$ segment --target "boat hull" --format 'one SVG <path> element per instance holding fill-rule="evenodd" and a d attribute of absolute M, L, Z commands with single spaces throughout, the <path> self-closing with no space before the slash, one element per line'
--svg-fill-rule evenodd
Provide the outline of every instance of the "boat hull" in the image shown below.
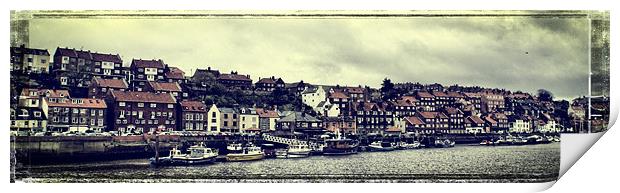
<path fill-rule="evenodd" d="M 287 153 L 287 157 L 290 158 L 302 158 L 307 157 L 309 156 L 311 151 L 309 150 L 307 151 L 290 151 Z"/>
<path fill-rule="evenodd" d="M 369 147 L 369 151 L 379 152 L 384 151 L 392 151 L 395 149 L 392 147 L 383 147 L 369 146 L 368 149 Z"/>
<path fill-rule="evenodd" d="M 228 154 L 226 158 L 228 162 L 229 161 L 233 162 L 242 161 L 249 161 L 260 160 L 264 158 L 264 154 L 262 153 L 258 154 Z"/>
<path fill-rule="evenodd" d="M 169 157 L 160 158 L 157 162 L 154 157 L 149 159 L 151 165 L 158 166 L 183 166 L 194 165 L 211 164 L 215 163 L 216 157 L 217 156 L 211 156 L 213 157 L 201 158 L 184 159 L 174 158 L 167 158 Z"/>
<path fill-rule="evenodd" d="M 345 155 L 356 154 L 357 152 L 358 151 L 354 148 L 348 148 L 344 149 L 338 148 L 339 149 L 333 148 L 324 148 L 323 153 L 323 155 Z"/>

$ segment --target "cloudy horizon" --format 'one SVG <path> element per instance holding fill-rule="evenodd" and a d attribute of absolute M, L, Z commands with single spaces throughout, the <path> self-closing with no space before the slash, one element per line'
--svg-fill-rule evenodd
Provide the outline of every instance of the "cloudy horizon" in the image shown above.
<path fill-rule="evenodd" d="M 385 18 L 340 18 L 336 19 L 306 18 L 267 19 L 247 18 L 172 19 L 31 19 L 29 26 L 29 47 L 48 49 L 52 55 L 57 47 L 68 47 L 105 53 L 120 54 L 125 64 L 131 63 L 132 58 L 151 59 L 161 59 L 167 64 L 181 68 L 190 77 L 197 67 L 203 69 L 209 66 L 225 74 L 233 70 L 243 74 L 250 74 L 255 82 L 260 77 L 281 77 L 287 82 L 303 81 L 318 84 L 380 87 L 381 81 L 386 77 L 396 82 L 440 83 L 444 85 L 475 85 L 535 93 L 540 87 L 549 90 L 558 98 L 568 99 L 588 94 L 589 22 L 584 18 L 481 17 L 390 17 Z"/>

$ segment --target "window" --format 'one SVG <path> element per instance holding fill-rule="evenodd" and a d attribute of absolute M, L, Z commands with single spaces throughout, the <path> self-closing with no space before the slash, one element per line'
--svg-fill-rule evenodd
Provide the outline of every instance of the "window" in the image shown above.
<path fill-rule="evenodd" d="M 77 109 L 73 109 L 73 113 L 77 114 L 78 112 L 79 114 L 79 110 Z"/>
<path fill-rule="evenodd" d="M 144 103 L 138 103 L 138 107 L 144 107 Z"/>
<path fill-rule="evenodd" d="M 150 106 L 152 108 L 156 108 L 157 106 L 157 104 L 155 103 L 151 103 Z"/>
<path fill-rule="evenodd" d="M 124 107 L 125 106 L 125 102 L 119 102 L 119 106 Z"/>
<path fill-rule="evenodd" d="M 90 122 L 91 122 L 90 125 L 93 126 L 95 125 L 95 119 L 91 119 Z"/>
<path fill-rule="evenodd" d="M 141 119 L 143 118 L 143 111 L 138 111 L 138 118 Z"/>
<path fill-rule="evenodd" d="M 170 109 L 174 108 L 173 104 L 168 104 L 168 108 Z"/>
<path fill-rule="evenodd" d="M 104 112 L 103 110 L 99 110 L 99 116 L 103 116 Z"/>
<path fill-rule="evenodd" d="M 60 77 L 60 81 L 61 85 L 67 85 L 67 81 L 68 81 L 67 77 Z"/>
<path fill-rule="evenodd" d="M 41 117 L 41 112 L 37 111 L 35 113 L 34 111 L 34 116 L 37 117 Z"/>

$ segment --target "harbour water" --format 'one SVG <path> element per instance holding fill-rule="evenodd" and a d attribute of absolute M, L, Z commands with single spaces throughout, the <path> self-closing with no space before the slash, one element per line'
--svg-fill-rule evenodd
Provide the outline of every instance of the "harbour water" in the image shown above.
<path fill-rule="evenodd" d="M 314 156 L 296 159 L 270 159 L 248 162 L 219 162 L 211 165 L 167 167 L 156 168 L 150 166 L 147 159 L 139 159 L 71 164 L 24 166 L 17 166 L 14 172 L 14 179 L 27 182 L 543 182 L 556 180 L 559 172 L 560 156 L 560 143 L 517 146 L 496 146 L 458 145 L 452 148 L 434 148 L 407 150 L 399 150 L 388 152 L 361 152 L 355 155 L 341 156 Z"/>

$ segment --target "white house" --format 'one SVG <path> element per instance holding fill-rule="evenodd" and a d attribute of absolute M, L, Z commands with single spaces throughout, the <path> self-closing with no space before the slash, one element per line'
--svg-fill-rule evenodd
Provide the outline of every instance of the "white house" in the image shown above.
<path fill-rule="evenodd" d="M 207 131 L 212 132 L 220 132 L 220 112 L 216 105 L 214 103 L 209 109 L 207 113 L 207 122 L 208 126 L 207 127 Z"/>
<path fill-rule="evenodd" d="M 322 86 L 319 86 L 315 88 L 306 88 L 306 90 L 301 94 L 302 96 L 302 102 L 307 105 L 311 107 L 317 107 L 321 102 L 326 101 L 327 96 L 325 91 Z"/>
<path fill-rule="evenodd" d="M 525 117 L 512 117 L 510 118 L 509 119 L 509 125 L 510 123 L 509 132 L 512 133 L 531 133 L 532 131 L 531 122 L 529 118 Z"/>

